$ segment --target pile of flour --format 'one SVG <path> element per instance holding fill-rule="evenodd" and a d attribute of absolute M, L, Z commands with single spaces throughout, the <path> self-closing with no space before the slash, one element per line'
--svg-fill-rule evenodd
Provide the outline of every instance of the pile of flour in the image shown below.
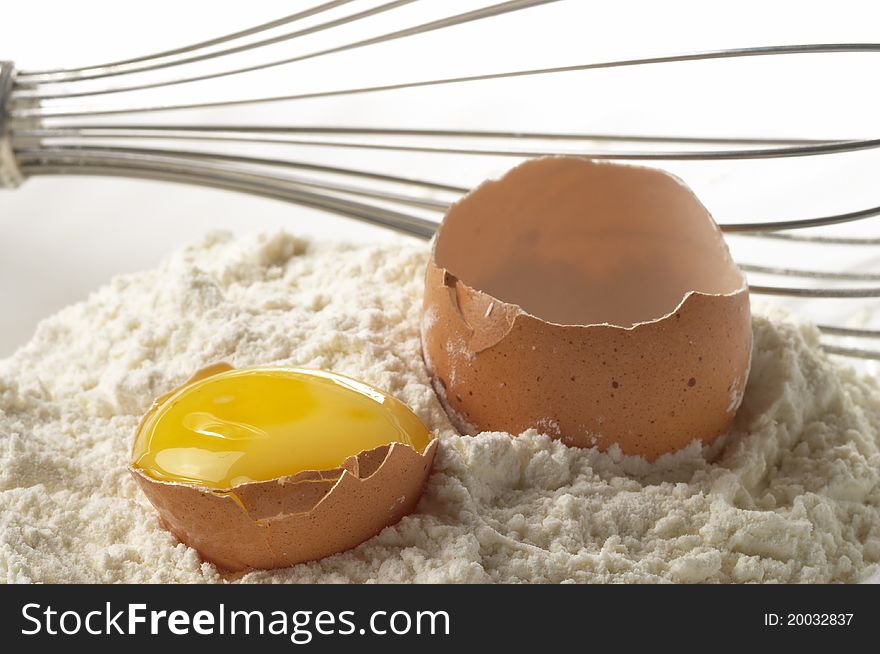
<path fill-rule="evenodd" d="M 427 245 L 407 242 L 370 248 L 307 242 L 285 234 L 232 238 L 221 233 L 175 255 L 157 270 L 117 278 L 86 300 L 42 322 L 31 342 L 0 366 L 0 578 L 12 582 L 220 582 L 226 578 L 159 527 L 156 515 L 126 470 L 133 430 L 152 400 L 206 364 L 225 359 L 236 366 L 275 364 L 322 368 L 357 377 L 393 393 L 409 405 L 443 440 L 419 511 L 352 551 L 285 570 L 252 572 L 239 579 L 250 582 L 558 582 L 729 581 L 856 582 L 871 576 L 880 561 L 880 386 L 821 354 L 815 328 L 758 317 L 754 319 L 755 353 L 748 388 L 733 431 L 718 453 L 703 452 L 696 444 L 653 465 L 618 453 L 573 449 L 531 431 L 515 438 L 495 432 L 460 438 L 451 427 L 433 393 L 420 360 L 418 326 Z"/>

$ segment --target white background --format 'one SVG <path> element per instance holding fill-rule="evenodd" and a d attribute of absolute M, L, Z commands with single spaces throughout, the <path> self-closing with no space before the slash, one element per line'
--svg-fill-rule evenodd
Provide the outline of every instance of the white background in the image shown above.
<path fill-rule="evenodd" d="M 880 137 L 880 54 L 810 56 L 672 65 L 636 70 L 590 72 L 297 103 L 216 113 L 200 112 L 130 119 L 326 125 L 355 125 L 723 135 L 836 138 Z M 387 44 L 193 88 L 176 87 L 165 96 L 174 100 L 257 96 L 541 66 L 708 49 L 789 43 L 879 41 L 880 11 L 876 2 L 655 2 L 570 0 L 504 17 Z M 29 179 L 19 190 L 0 193 L 0 358 L 27 340 L 39 320 L 85 295 L 115 274 L 152 267 L 168 253 L 215 227 L 240 231 L 284 228 L 300 233 L 370 240 L 391 238 L 386 231 L 281 203 L 216 191 L 150 182 L 107 179 L 46 177 Z M 12 59 L 25 70 L 97 63 L 182 45 L 285 15 L 314 2 L 167 1 L 127 2 L 84 0 L 76 2 L 5 2 L 0 10 L 0 59 Z M 876 153 L 866 153 L 784 161 L 703 164 L 683 163 L 667 166 L 691 184 L 719 221 L 813 216 L 880 204 Z M 438 155 L 387 156 L 379 153 L 311 148 L 300 150 L 299 158 L 417 175 L 469 185 L 515 164 L 515 159 L 470 159 Z M 481 1 L 424 0 L 387 15 L 272 49 L 261 57 L 308 50 L 376 34 L 491 3 Z M 762 248 L 731 240 L 739 258 L 834 268 L 876 266 L 877 254 L 860 249 L 820 253 Z M 868 303 L 804 304 L 796 307 L 808 316 L 860 325 L 869 320 Z M 860 233 L 880 234 L 874 219 L 857 227 Z M 360 0 L 334 15 L 379 3 Z"/>

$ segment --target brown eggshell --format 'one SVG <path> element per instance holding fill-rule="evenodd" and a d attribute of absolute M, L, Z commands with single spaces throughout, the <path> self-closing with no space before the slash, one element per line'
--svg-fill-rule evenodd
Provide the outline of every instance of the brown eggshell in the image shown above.
<path fill-rule="evenodd" d="M 341 467 L 332 470 L 308 471 L 268 481 L 242 484 L 227 492 L 211 490 L 191 485 L 155 480 L 133 465 L 130 470 L 135 480 L 159 514 L 162 524 L 182 542 L 196 549 L 203 558 L 229 571 L 285 567 L 317 559 L 353 548 L 412 512 L 418 503 L 431 468 L 438 441 L 434 438 L 421 454 L 406 444 L 394 443 L 360 453 L 345 460 Z M 200 371 L 185 384 L 232 368 L 228 364 L 218 364 Z M 164 399 L 166 395 L 157 400 L 151 411 Z"/>
<path fill-rule="evenodd" d="M 606 448 L 617 442 L 623 452 L 653 460 L 698 438 L 708 443 L 728 429 L 746 385 L 751 355 L 751 324 L 747 284 L 709 213 L 680 179 L 651 168 L 601 163 L 570 157 L 550 157 L 527 161 L 497 180 L 484 183 L 450 208 L 436 236 L 426 273 L 422 328 L 423 355 L 436 391 L 456 426 L 467 434 L 489 429 L 517 434 L 531 427 L 576 446 Z"/>

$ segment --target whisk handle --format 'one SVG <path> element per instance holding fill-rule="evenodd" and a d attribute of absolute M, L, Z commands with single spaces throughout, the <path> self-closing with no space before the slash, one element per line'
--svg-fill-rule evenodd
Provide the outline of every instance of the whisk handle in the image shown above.
<path fill-rule="evenodd" d="M 12 62 L 0 61 L 0 188 L 14 188 L 21 184 L 24 179 L 18 167 L 13 151 L 11 142 L 9 106 L 11 101 L 12 89 L 15 76 L 15 69 Z"/>

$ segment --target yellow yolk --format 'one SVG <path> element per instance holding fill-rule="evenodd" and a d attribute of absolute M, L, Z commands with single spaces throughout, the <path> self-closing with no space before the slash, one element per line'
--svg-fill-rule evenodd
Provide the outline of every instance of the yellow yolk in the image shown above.
<path fill-rule="evenodd" d="M 288 368 L 253 368 L 225 371 L 190 383 L 161 401 L 143 420 L 136 435 L 132 453 L 133 465 L 152 478 L 163 481 L 181 482 L 214 490 L 227 490 L 244 483 L 270 480 L 308 470 L 325 470 L 338 467 L 347 457 L 394 442 L 404 443 L 422 453 L 432 438 L 425 426 L 401 401 L 361 382 L 329 372 Z"/>

